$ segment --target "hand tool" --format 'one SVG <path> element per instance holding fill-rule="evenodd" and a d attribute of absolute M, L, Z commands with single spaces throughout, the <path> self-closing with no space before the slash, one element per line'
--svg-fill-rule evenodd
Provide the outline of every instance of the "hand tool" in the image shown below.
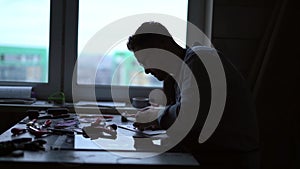
<path fill-rule="evenodd" d="M 42 126 L 42 128 L 45 128 L 50 127 L 50 126 L 52 122 L 50 119 L 46 119 L 48 120 L 45 120 Z"/>
<path fill-rule="evenodd" d="M 12 134 L 15 135 L 19 135 L 25 133 L 26 133 L 27 130 L 22 128 L 12 128 L 11 131 Z"/>

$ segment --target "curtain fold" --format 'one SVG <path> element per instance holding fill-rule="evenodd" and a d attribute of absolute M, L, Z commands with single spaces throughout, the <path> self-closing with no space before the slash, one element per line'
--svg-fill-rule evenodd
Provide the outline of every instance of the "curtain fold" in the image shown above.
<path fill-rule="evenodd" d="M 280 27 L 286 7 L 286 4 L 287 0 L 278 0 L 274 2 L 276 3 L 276 4 L 272 12 L 271 19 L 270 19 L 262 39 L 258 48 L 257 53 L 254 60 L 252 64 L 251 70 L 247 79 L 250 85 L 252 91 L 255 98 L 257 97 L 257 94 L 261 84 L 261 81 L 264 75 L 265 70 L 268 65 L 271 55 L 271 51 L 273 50 L 274 46 Z"/>

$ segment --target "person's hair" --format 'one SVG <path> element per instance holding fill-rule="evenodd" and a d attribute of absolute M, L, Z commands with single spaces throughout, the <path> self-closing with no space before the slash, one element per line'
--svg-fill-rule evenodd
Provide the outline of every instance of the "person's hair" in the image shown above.
<path fill-rule="evenodd" d="M 157 22 L 145 22 L 138 28 L 134 34 L 134 35 L 130 36 L 127 43 L 127 48 L 131 51 L 135 52 L 139 50 L 150 48 L 157 48 L 167 50 L 171 52 L 170 49 L 165 46 L 174 47 L 178 46 L 178 45 L 172 37 L 166 27 L 161 24 Z M 175 91 L 174 87 L 175 81 L 170 75 L 164 80 L 163 89 L 163 90 L 166 96 L 167 101 L 167 105 L 173 104 L 176 100 L 175 95 Z"/>
<path fill-rule="evenodd" d="M 164 49 L 164 45 L 168 44 L 169 45 L 177 45 L 177 44 L 172 37 L 167 28 L 160 23 L 151 21 L 152 22 L 146 22 L 141 25 L 136 31 L 134 35 L 130 36 L 127 43 L 127 47 L 129 50 L 134 52 L 142 49 L 153 48 L 159 48 Z"/>

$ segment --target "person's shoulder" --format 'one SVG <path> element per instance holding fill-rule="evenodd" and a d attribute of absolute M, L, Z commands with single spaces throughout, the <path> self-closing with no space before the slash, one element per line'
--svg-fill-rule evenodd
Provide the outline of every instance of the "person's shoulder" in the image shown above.
<path fill-rule="evenodd" d="M 200 58 L 205 56 L 206 57 L 210 55 L 218 55 L 218 53 L 216 49 L 211 47 L 205 46 L 193 46 L 191 47 L 186 49 L 186 53 L 185 60 L 189 60 L 195 58 L 195 57 Z"/>
<path fill-rule="evenodd" d="M 189 47 L 189 52 L 192 52 L 198 54 L 203 54 L 201 53 L 205 54 L 208 54 L 217 53 L 217 50 L 215 48 L 206 46 L 194 46 L 190 48 Z"/>

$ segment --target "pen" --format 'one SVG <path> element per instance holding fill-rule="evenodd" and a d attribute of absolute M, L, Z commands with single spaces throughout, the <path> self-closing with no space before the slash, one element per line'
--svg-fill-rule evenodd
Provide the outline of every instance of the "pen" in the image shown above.
<path fill-rule="evenodd" d="M 145 107 L 141 109 L 138 110 L 141 111 L 145 111 L 150 109 L 150 107 Z"/>
<path fill-rule="evenodd" d="M 102 115 L 98 116 L 97 114 L 97 116 L 91 115 L 84 115 L 82 116 L 78 116 L 81 118 L 94 118 L 98 117 L 99 118 L 112 119 L 113 117 L 114 116 L 108 115 Z"/>

